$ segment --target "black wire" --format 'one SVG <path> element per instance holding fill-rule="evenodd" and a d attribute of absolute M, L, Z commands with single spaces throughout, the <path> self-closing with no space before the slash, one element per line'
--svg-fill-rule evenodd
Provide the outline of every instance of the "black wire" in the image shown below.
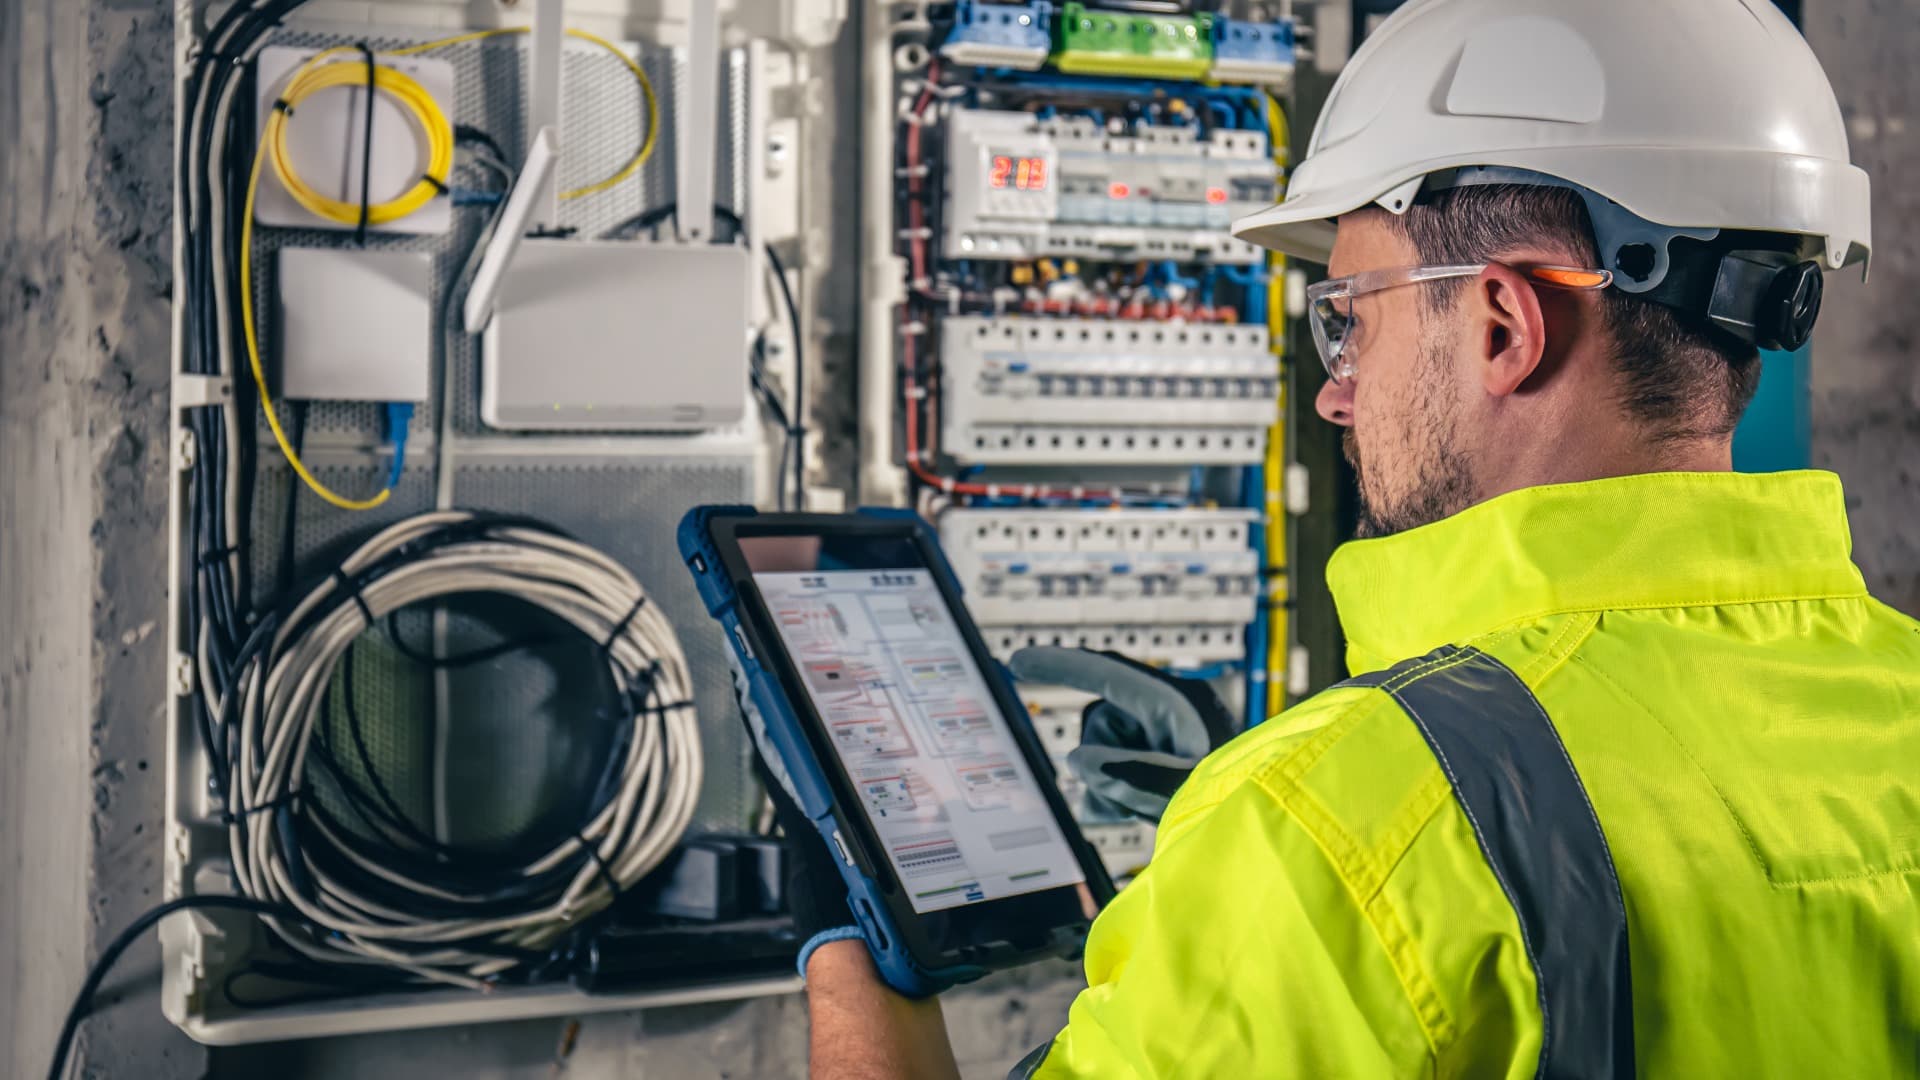
<path fill-rule="evenodd" d="M 301 484 L 296 474 L 289 468 L 286 475 L 287 493 L 281 538 L 278 583 L 278 595 L 285 596 L 291 592 L 295 579 L 297 512 Z M 297 455 L 304 455 L 304 444 L 308 415 L 308 401 L 295 400 L 291 403 L 292 417 L 292 442 Z"/>
<path fill-rule="evenodd" d="M 776 469 L 776 508 L 784 512 L 787 508 L 787 492 L 781 479 L 786 476 L 788 459 L 793 443 L 793 426 L 789 419 L 784 405 L 767 381 L 764 364 L 765 335 L 756 338 L 754 359 L 750 367 L 750 379 L 752 388 L 783 433 L 779 463 Z"/>
<path fill-rule="evenodd" d="M 123 930 L 101 951 L 66 1014 L 47 1074 L 48 1080 L 62 1080 L 79 1026 L 94 1009 L 96 994 L 111 968 L 142 934 L 170 914 L 185 910 L 224 909 L 245 911 L 310 926 L 317 925 L 290 906 L 238 896 L 220 895 L 203 895 L 178 898 L 149 909 Z"/>
<path fill-rule="evenodd" d="M 797 305 L 787 279 L 784 265 L 770 244 L 765 249 L 788 311 L 794 357 L 794 373 L 796 412 L 793 424 L 789 426 L 794 450 L 793 473 L 795 510 L 803 512 L 806 508 L 805 471 L 807 430 L 804 421 L 807 404 L 805 393 L 805 378 L 806 366 L 801 324 Z"/>
<path fill-rule="evenodd" d="M 370 187 L 377 70 L 374 54 L 370 46 L 365 41 L 358 43 L 359 50 L 364 54 L 367 78 L 363 136 L 363 152 L 358 222 L 355 237 L 357 244 L 362 247 L 366 246 L 370 215 Z"/>
<path fill-rule="evenodd" d="M 464 124 L 457 124 L 454 129 L 454 136 L 456 143 L 471 143 L 480 145 L 487 149 L 495 159 L 503 163 L 509 161 L 508 155 L 503 150 L 500 143 L 489 133 L 475 126 Z"/>
<path fill-rule="evenodd" d="M 558 636 L 540 635 L 508 640 L 497 644 L 445 657 L 434 656 L 430 649 L 420 649 L 406 642 L 398 627 L 398 610 L 387 614 L 385 626 L 386 636 L 398 652 L 417 664 L 437 669 L 456 669 L 484 663 L 516 652 L 543 648 L 561 643 L 564 639 Z"/>

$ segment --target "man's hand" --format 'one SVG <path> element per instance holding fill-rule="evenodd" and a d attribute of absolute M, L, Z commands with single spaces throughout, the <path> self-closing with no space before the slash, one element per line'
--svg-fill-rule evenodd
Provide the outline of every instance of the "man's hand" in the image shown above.
<path fill-rule="evenodd" d="M 938 1002 L 908 999 L 887 986 L 878 973 L 847 905 L 847 890 L 829 849 L 785 788 L 769 771 L 764 760 L 756 761 L 787 845 L 787 895 L 798 935 L 805 944 L 800 957 L 801 973 L 806 980 L 810 1022 L 810 1075 L 855 1080 L 893 1080 L 900 1077 L 955 1078 L 959 1077 Z"/>
<path fill-rule="evenodd" d="M 1159 821 L 1171 797 L 1203 757 L 1232 737 L 1233 719 L 1210 686 L 1202 680 L 1178 678 L 1114 653 L 1054 647 L 1029 647 L 1013 654 L 1008 667 L 1021 681 L 1066 686 L 1100 696 L 1083 713 L 1082 744 L 1068 755 L 1068 764 L 1087 786 L 1090 809 Z"/>
<path fill-rule="evenodd" d="M 810 1075 L 840 1080 L 957 1079 L 959 1075 L 940 1008 L 936 999 L 911 1000 L 894 991 L 883 982 L 862 940 L 847 940 L 821 945 L 812 955 L 806 972 L 810 1023 Z"/>

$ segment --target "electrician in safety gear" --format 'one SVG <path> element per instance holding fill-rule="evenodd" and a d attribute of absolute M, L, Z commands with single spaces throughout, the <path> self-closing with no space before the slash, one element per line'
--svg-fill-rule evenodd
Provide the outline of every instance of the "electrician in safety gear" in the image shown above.
<path fill-rule="evenodd" d="M 1018 1076 L 1894 1077 L 1920 1073 L 1920 625 L 1871 598 L 1853 562 L 1841 484 L 1829 473 L 1732 474 L 1729 439 L 1759 375 L 1757 351 L 1804 345 L 1819 307 L 1822 273 L 1868 259 L 1868 176 L 1852 165 L 1835 95 L 1808 46 L 1768 0 L 1421 0 L 1391 16 L 1347 64 L 1281 204 L 1236 224 L 1237 235 L 1329 268 L 1308 294 L 1313 331 L 1330 376 L 1317 410 L 1343 428 L 1364 503 L 1361 540 L 1341 548 L 1327 568 L 1357 676 L 1241 736 L 1201 761 L 1164 811 L 1151 864 L 1095 922 L 1067 1028 L 1015 1070 Z M 815 1076 L 953 1075 L 939 1009 L 886 991 L 856 941 L 818 949 L 808 967 Z M 1200 719 L 1163 707 L 1132 726 L 1156 771 L 1206 750 Z M 1022 674 L 1098 688 L 1128 682 L 1106 658 L 1038 653 L 1015 661 Z M 1090 779 L 1137 808 L 1155 803 L 1129 787 L 1104 747 Z M 1132 685 L 1101 707 L 1123 713 L 1153 693 Z"/>

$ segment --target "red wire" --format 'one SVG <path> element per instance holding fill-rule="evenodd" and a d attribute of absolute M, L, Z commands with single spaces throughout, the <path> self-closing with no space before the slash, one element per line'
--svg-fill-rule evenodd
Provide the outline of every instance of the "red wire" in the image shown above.
<path fill-rule="evenodd" d="M 1118 502 L 1126 495 L 1120 488 L 1061 488 L 1031 484 L 1009 485 L 963 481 L 937 474 L 926 466 L 920 443 L 920 398 L 933 401 L 933 389 L 921 392 L 915 372 L 915 338 L 918 331 L 911 326 L 910 315 L 903 304 L 901 327 L 902 392 L 905 419 L 907 467 L 917 479 L 943 493 L 994 498 L 1006 495 L 1029 499 L 1105 499 Z M 933 97 L 939 73 L 938 59 L 929 64 L 925 85 L 910 114 L 906 148 L 910 253 L 912 286 L 917 289 L 926 277 L 925 209 L 921 200 L 923 179 L 920 174 L 922 118 Z"/>

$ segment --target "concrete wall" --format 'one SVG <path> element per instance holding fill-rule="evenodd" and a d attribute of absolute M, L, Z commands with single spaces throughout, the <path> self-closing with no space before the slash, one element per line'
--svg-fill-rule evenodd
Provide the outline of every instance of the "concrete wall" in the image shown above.
<path fill-rule="evenodd" d="M 152 902 L 160 875 L 154 842 L 161 796 L 162 593 L 167 342 L 171 29 L 164 0 L 10 0 L 0 4 L 0 749 L 0 1076 L 37 1076 L 66 1003 L 99 943 Z M 1848 480 L 1859 560 L 1876 590 L 1896 605 L 1920 614 L 1920 359 L 1912 298 L 1920 292 L 1920 189 L 1910 181 L 1920 163 L 1920 37 L 1908 0 L 1830 0 L 1808 12 L 1808 35 L 1834 80 L 1853 131 L 1855 157 L 1874 174 L 1877 260 L 1871 285 L 1833 281 L 1814 364 L 1815 458 Z M 792 998 L 587 1018 L 565 1075 L 600 1077 L 802 1076 L 804 1011 Z M 560 1022 L 537 1022 L 257 1047 L 214 1054 L 214 1075 L 369 1078 L 443 1074 L 496 1079 L 550 1077 Z M 154 948 L 149 943 L 131 954 L 109 985 L 108 1008 L 88 1026 L 88 1075 L 165 1080 L 203 1075 L 208 1059 L 158 1015 Z M 1060 1025 L 1075 985 L 1071 971 L 1061 967 L 1017 974 L 950 997 L 946 1012 L 970 1076 L 994 1076 Z"/>
<path fill-rule="evenodd" d="M 1816 334 L 1812 366 L 1814 464 L 1839 472 L 1847 483 L 1856 557 L 1877 596 L 1909 613 L 1920 617 L 1920 318 L 1913 299 L 1920 294 L 1920 135 L 1920 26 L 1912 0 L 1819 0 L 1807 4 L 1805 31 L 1835 87 L 1849 126 L 1854 161 L 1872 174 L 1875 251 L 1869 283 L 1830 274 L 1825 312 Z"/>
<path fill-rule="evenodd" d="M 89 0 L 15 0 L 0 6 L 0 749 L 0 1074 L 14 1078 L 42 1073 L 53 1034 L 97 944 L 154 902 L 159 886 L 158 814 L 163 780 L 162 611 L 165 554 L 155 542 L 165 531 L 166 394 L 170 279 L 171 25 L 167 4 Z M 157 952 L 150 942 L 131 954 L 107 992 L 129 1004 L 109 1010 L 89 1032 L 104 1061 L 124 1062 L 119 1076 L 197 1076 L 203 1056 L 159 1016 L 153 987 Z"/>

